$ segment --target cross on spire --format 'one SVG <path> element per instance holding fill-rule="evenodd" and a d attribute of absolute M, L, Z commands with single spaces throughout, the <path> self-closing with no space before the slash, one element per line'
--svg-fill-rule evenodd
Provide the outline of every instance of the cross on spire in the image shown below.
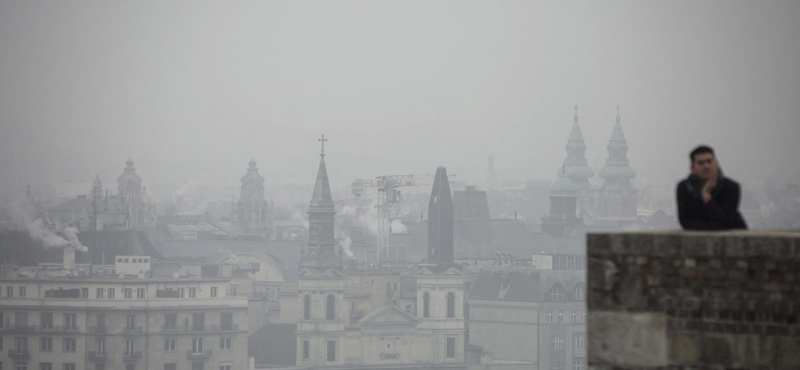
<path fill-rule="evenodd" d="M 574 120 L 577 125 L 578 119 L 578 108 L 577 103 L 574 108 L 575 110 Z"/>
<path fill-rule="evenodd" d="M 617 105 L 617 113 L 616 122 L 619 123 L 620 121 L 620 107 L 621 106 Z"/>
<path fill-rule="evenodd" d="M 324 149 L 324 143 L 329 140 L 325 139 L 325 135 L 323 134 L 322 134 L 320 139 L 317 140 L 320 142 L 321 142 L 321 154 L 319 154 L 323 157 L 325 156 Z"/>

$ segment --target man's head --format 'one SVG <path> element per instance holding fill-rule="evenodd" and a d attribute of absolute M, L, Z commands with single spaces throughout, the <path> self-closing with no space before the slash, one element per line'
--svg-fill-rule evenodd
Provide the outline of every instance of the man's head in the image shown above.
<path fill-rule="evenodd" d="M 691 167 L 691 173 L 704 181 L 716 177 L 718 174 L 718 163 L 715 157 L 713 149 L 707 146 L 699 146 L 690 153 Z"/>

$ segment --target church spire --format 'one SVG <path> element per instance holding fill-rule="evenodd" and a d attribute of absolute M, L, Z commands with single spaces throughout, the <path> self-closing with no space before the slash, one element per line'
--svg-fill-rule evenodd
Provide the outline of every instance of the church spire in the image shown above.
<path fill-rule="evenodd" d="M 312 208 L 317 207 L 334 207 L 324 158 L 325 157 L 324 146 L 327 140 L 323 134 L 318 140 L 321 144 L 320 161 L 315 186 L 310 205 Z"/>
<path fill-rule="evenodd" d="M 611 189 L 619 189 L 631 187 L 631 179 L 635 178 L 636 173 L 629 165 L 629 161 L 627 155 L 628 147 L 624 132 L 620 124 L 621 120 L 619 110 L 619 105 L 617 109 L 616 123 L 612 131 L 607 148 L 609 154 L 606 162 L 606 166 L 600 171 L 599 175 L 604 181 L 603 187 Z"/>
<path fill-rule="evenodd" d="M 437 169 L 429 202 L 428 219 L 428 263 L 447 264 L 454 262 L 454 210 L 452 197 L 450 191 L 449 182 L 445 167 L 438 167 Z"/>
<path fill-rule="evenodd" d="M 575 106 L 574 122 L 566 145 L 567 155 L 563 162 L 562 168 L 559 168 L 558 173 L 564 172 L 577 187 L 582 188 L 590 187 L 588 179 L 594 176 L 594 171 L 588 166 L 588 162 L 585 156 L 586 146 L 579 123 L 578 106 Z"/>
<path fill-rule="evenodd" d="M 312 198 L 309 207 L 309 239 L 307 251 L 303 253 L 300 266 L 315 269 L 342 268 L 341 256 L 336 254 L 336 244 L 334 236 L 335 210 L 325 163 L 324 143 L 328 140 L 322 136 L 319 140 L 323 146 L 320 155 L 320 161 Z"/>

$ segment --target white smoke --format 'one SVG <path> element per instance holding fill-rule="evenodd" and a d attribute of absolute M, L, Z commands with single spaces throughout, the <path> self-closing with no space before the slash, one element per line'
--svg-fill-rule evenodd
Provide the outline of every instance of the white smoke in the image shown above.
<path fill-rule="evenodd" d="M 408 232 L 407 227 L 402 223 L 400 219 L 395 219 L 390 223 L 391 227 L 392 233 L 397 234 L 403 234 Z"/>
<path fill-rule="evenodd" d="M 84 252 L 88 252 L 88 248 L 77 239 L 78 229 L 74 227 L 68 227 L 63 230 L 66 239 L 58 235 L 44 224 L 44 218 L 34 218 L 27 212 L 23 214 L 24 225 L 30 236 L 34 239 L 42 241 L 45 248 L 61 248 L 70 246 L 74 247 L 77 251 Z"/>
<path fill-rule="evenodd" d="M 351 242 L 352 242 L 349 236 L 346 236 L 340 243 L 341 247 L 345 254 L 348 259 L 352 259 L 355 255 L 350 248 Z"/>
<path fill-rule="evenodd" d="M 88 248 L 80 242 L 77 236 L 79 230 L 74 227 L 68 227 L 63 230 L 63 232 L 69 242 L 77 251 L 84 252 L 88 252 Z"/>
<path fill-rule="evenodd" d="M 367 228 L 372 235 L 378 235 L 378 213 L 376 208 L 371 206 L 366 208 L 368 212 L 364 212 L 358 216 L 358 221 L 361 226 Z"/>

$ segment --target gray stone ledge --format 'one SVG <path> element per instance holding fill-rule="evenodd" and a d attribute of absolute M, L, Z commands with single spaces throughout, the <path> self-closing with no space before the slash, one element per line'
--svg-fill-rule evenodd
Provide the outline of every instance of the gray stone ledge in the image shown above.
<path fill-rule="evenodd" d="M 587 237 L 587 255 L 592 256 L 615 255 L 625 255 L 707 257 L 777 257 L 789 259 L 800 260 L 800 232 L 792 231 L 761 230 L 757 231 L 736 231 L 714 232 L 678 231 L 631 232 L 621 233 L 589 233 Z"/>

